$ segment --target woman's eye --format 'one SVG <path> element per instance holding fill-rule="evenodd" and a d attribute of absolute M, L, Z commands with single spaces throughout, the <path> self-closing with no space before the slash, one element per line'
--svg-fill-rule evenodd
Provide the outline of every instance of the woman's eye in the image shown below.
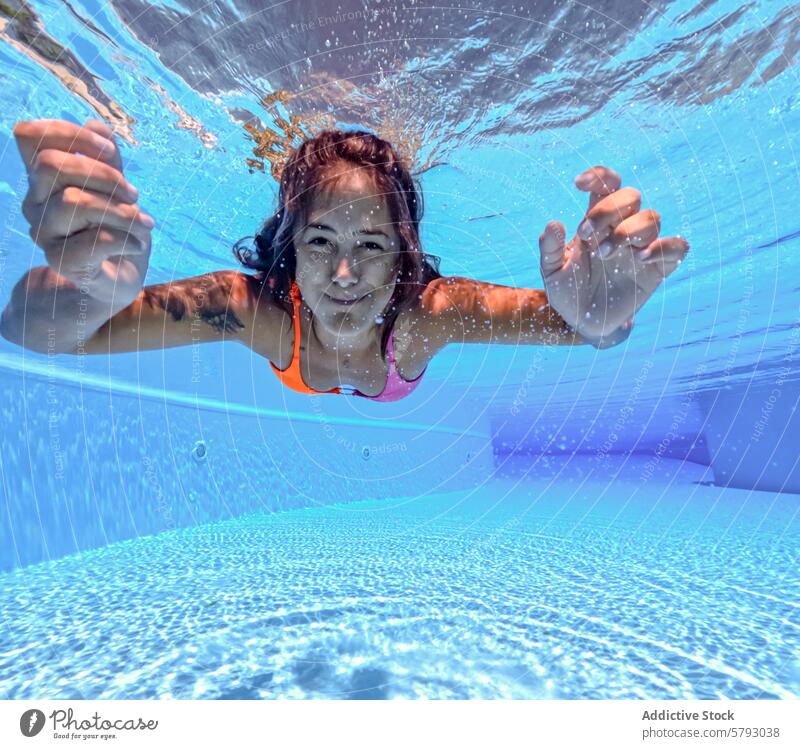
<path fill-rule="evenodd" d="M 322 237 L 316 237 L 309 241 L 309 245 L 310 244 L 318 246 L 328 245 L 329 241 Z"/>
<path fill-rule="evenodd" d="M 383 250 L 382 246 L 374 242 L 367 242 L 360 245 L 362 246 L 368 248 L 366 249 L 382 251 Z"/>

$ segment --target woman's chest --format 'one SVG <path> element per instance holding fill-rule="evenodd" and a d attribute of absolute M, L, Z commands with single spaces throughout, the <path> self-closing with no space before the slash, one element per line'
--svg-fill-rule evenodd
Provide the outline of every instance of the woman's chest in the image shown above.
<path fill-rule="evenodd" d="M 392 328 L 380 332 L 374 345 L 365 350 L 359 350 L 356 343 L 343 342 L 336 344 L 336 350 L 323 349 L 314 341 L 301 334 L 300 347 L 300 362 L 302 375 L 308 386 L 317 389 L 330 389 L 338 386 L 351 385 L 367 395 L 376 395 L 382 392 L 392 371 L 392 357 L 394 361 L 394 371 L 404 380 L 415 380 L 428 364 L 429 360 L 414 328 L 413 321 L 410 317 L 401 313 L 394 321 L 386 321 Z M 382 344 L 383 336 L 387 336 L 384 356 Z"/>

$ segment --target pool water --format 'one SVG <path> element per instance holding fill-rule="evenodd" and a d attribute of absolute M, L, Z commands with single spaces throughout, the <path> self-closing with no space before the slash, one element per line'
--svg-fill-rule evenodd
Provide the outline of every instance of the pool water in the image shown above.
<path fill-rule="evenodd" d="M 546 469 L 552 479 L 496 479 L 476 492 L 357 502 L 254 516 L 132 540 L 7 574 L 3 580 L 5 625 L 0 642 L 0 683 L 6 698 L 73 699 L 469 698 L 773 699 L 796 696 L 800 687 L 800 617 L 792 588 L 799 531 L 795 500 L 787 495 L 758 495 L 703 485 L 705 467 L 668 460 L 644 493 L 638 487 L 638 461 L 608 461 L 605 468 L 619 474 L 612 490 L 596 473 L 596 463 L 556 458 Z"/>
<path fill-rule="evenodd" d="M 576 229 L 588 205 L 573 178 L 596 163 L 613 167 L 661 216 L 661 236 L 683 235 L 692 247 L 685 261 L 636 315 L 634 333 L 618 348 L 449 345 L 432 363 L 412 397 L 378 405 L 358 398 L 308 398 L 281 387 L 265 359 L 231 343 L 88 357 L 46 356 L 0 340 L 0 493 L 0 699 L 513 698 L 787 698 L 800 696 L 800 581 L 798 555 L 800 348 L 800 225 L 798 219 L 800 112 L 796 59 L 800 26 L 797 4 L 767 0 L 735 7 L 728 2 L 523 3 L 499 0 L 466 8 L 353 0 L 265 3 L 4 0 L 0 13 L 0 305 L 26 271 L 45 262 L 20 211 L 28 180 L 11 133 L 15 121 L 39 118 L 105 119 L 116 131 L 128 179 L 140 190 L 140 204 L 157 221 L 147 285 L 236 267 L 230 246 L 255 232 L 276 207 L 275 167 L 300 136 L 326 124 L 371 129 L 402 147 L 424 191 L 423 249 L 442 258 L 442 273 L 524 288 L 542 288 L 536 239 L 550 219 Z"/>

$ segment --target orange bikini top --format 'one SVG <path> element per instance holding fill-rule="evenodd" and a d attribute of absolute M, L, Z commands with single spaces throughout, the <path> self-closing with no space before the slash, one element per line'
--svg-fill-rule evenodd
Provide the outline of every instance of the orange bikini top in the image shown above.
<path fill-rule="evenodd" d="M 289 366 L 284 370 L 279 370 L 270 360 L 270 365 L 277 376 L 285 385 L 299 392 L 307 394 L 341 394 L 341 388 L 337 387 L 326 391 L 318 391 L 307 386 L 302 378 L 300 368 L 300 306 L 299 301 L 300 297 L 299 288 L 293 279 L 289 295 L 293 306 L 293 322 L 294 340 L 293 355 Z"/>

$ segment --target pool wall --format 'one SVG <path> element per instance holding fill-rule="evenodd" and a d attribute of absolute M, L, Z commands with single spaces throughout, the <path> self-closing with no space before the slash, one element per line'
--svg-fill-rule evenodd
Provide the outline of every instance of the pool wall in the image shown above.
<path fill-rule="evenodd" d="M 459 408 L 462 425 L 440 427 L 426 416 L 425 393 L 403 405 L 416 421 L 407 419 L 398 404 L 361 404 L 363 411 L 339 399 L 310 398 L 281 390 L 271 378 L 256 380 L 261 393 L 252 407 L 229 398 L 244 398 L 244 389 L 233 391 L 249 361 L 237 350 L 227 352 L 228 366 L 223 374 L 211 364 L 205 394 L 187 394 L 183 379 L 190 366 L 131 368 L 134 358 L 105 360 L 130 377 L 99 377 L 101 359 L 76 376 L 73 359 L 32 355 L 0 354 L 3 385 L 0 403 L 8 436 L 2 450 L 3 520 L 0 524 L 0 571 L 28 565 L 125 539 L 242 516 L 324 504 L 469 489 L 493 476 L 538 475 L 549 470 L 542 456 L 591 456 L 575 464 L 602 476 L 610 455 L 630 455 L 642 460 L 643 481 L 671 459 L 709 468 L 702 478 L 719 486 L 800 493 L 800 454 L 795 437 L 800 433 L 800 387 L 781 368 L 757 381 L 658 399 L 630 398 L 624 403 L 601 402 L 541 409 Z"/>
<path fill-rule="evenodd" d="M 607 456 L 621 453 L 648 457 L 653 465 L 669 458 L 710 467 L 709 478 L 716 486 L 784 493 L 800 493 L 800 383 L 789 378 L 790 368 L 775 368 L 751 379 L 717 388 L 689 389 L 682 396 L 617 404 L 583 404 L 578 415 L 573 410 L 555 409 L 546 412 L 530 410 L 515 418 L 496 416 L 491 421 L 492 441 L 496 470 L 504 465 L 509 457 L 586 455 L 594 459 L 592 465 L 601 466 Z"/>
<path fill-rule="evenodd" d="M 701 393 L 699 401 L 705 416 L 705 432 L 717 485 L 740 488 L 753 488 L 772 492 L 800 493 L 800 382 L 787 379 L 787 370 L 775 369 L 765 378 L 756 383 L 748 382 Z"/>
<path fill-rule="evenodd" d="M 433 427 L 396 421 L 375 428 L 366 418 L 351 419 L 289 411 L 240 408 L 231 403 L 194 402 L 189 398 L 139 387 L 133 395 L 115 388 L 43 376 L 34 363 L 26 373 L 3 369 L 2 408 L 4 423 L 15 426 L 19 433 L 5 442 L 2 454 L 3 520 L 0 524 L 0 569 L 6 570 L 106 545 L 115 541 L 255 513 L 270 513 L 292 508 L 374 498 L 416 496 L 423 493 L 467 488 L 483 481 L 493 468 L 488 432 Z"/>

